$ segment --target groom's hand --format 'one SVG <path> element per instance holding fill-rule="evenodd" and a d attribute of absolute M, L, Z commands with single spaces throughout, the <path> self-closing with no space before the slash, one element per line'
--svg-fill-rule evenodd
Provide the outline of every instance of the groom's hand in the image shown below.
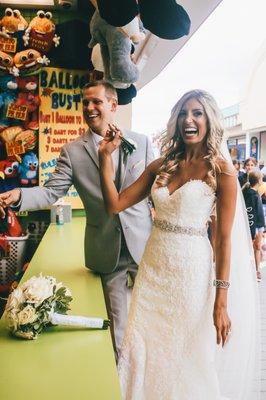
<path fill-rule="evenodd" d="M 122 133 L 121 132 L 115 125 L 111 124 L 109 124 L 109 128 L 107 131 L 105 136 L 99 146 L 99 154 L 102 155 L 110 154 L 120 146 L 121 142 Z"/>

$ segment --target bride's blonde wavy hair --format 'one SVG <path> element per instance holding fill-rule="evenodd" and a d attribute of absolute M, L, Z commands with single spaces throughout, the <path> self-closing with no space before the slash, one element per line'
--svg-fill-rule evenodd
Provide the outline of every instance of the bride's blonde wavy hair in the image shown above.
<path fill-rule="evenodd" d="M 167 186 L 172 176 L 176 171 L 179 165 L 180 161 L 184 159 L 186 147 L 183 141 L 178 125 L 178 116 L 184 104 L 191 99 L 195 99 L 203 106 L 207 119 L 207 134 L 205 138 L 206 150 L 206 155 L 202 157 L 209 163 L 209 171 L 207 175 L 207 179 L 210 186 L 216 189 L 216 173 L 221 171 L 217 162 L 217 158 L 222 156 L 220 150 L 220 146 L 223 138 L 224 130 L 222 125 L 220 112 L 216 102 L 212 96 L 206 91 L 196 89 L 185 93 L 172 109 L 171 115 L 167 125 L 167 132 L 162 142 L 162 152 L 163 162 L 159 172 L 159 176 L 156 181 L 156 184 L 160 187 Z"/>

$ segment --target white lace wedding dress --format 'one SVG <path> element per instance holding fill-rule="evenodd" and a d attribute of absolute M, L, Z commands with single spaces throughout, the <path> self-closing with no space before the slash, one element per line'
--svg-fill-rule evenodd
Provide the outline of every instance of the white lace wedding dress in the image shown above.
<path fill-rule="evenodd" d="M 156 220 L 141 263 L 133 291 L 127 327 L 118 368 L 122 391 L 122 398 L 128 400 L 220 400 L 226 398 L 221 396 L 215 364 L 216 337 L 212 319 L 212 315 L 215 290 L 212 285 L 214 274 L 212 258 L 212 250 L 207 234 L 207 225 L 215 200 L 215 195 L 211 187 L 201 180 L 191 180 L 170 195 L 167 187 L 152 189 L 152 195 L 156 209 Z"/>

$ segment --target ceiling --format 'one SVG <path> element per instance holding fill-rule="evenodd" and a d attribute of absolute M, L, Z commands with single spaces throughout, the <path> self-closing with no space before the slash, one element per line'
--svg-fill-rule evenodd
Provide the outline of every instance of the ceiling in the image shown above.
<path fill-rule="evenodd" d="M 140 77 L 137 83 L 137 88 L 140 89 L 157 76 L 178 52 L 185 44 L 214 10 L 223 0 L 180 0 L 178 2 L 187 12 L 191 20 L 191 27 L 189 35 L 176 40 L 167 40 L 161 39 L 154 35 L 149 33 L 146 37 L 146 40 L 138 48 L 135 53 L 135 60 L 141 72 Z"/>

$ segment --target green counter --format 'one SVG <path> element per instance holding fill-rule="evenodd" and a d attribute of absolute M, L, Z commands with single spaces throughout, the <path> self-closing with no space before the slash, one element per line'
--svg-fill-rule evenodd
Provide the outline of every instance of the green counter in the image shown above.
<path fill-rule="evenodd" d="M 6 400 L 121 400 L 119 384 L 111 341 L 110 330 L 89 330 L 64 327 L 52 327 L 41 333 L 37 340 L 29 341 L 11 337 L 6 329 L 4 318 L 1 318 L 0 325 L 0 398 Z M 51 275 L 68 286 L 72 293 L 73 299 L 69 314 L 106 318 L 106 312 L 100 279 L 84 267 L 83 244 L 85 218 L 74 218 L 71 223 L 60 226 L 50 225 L 23 278 L 24 281 L 41 272 L 45 275 Z"/>

